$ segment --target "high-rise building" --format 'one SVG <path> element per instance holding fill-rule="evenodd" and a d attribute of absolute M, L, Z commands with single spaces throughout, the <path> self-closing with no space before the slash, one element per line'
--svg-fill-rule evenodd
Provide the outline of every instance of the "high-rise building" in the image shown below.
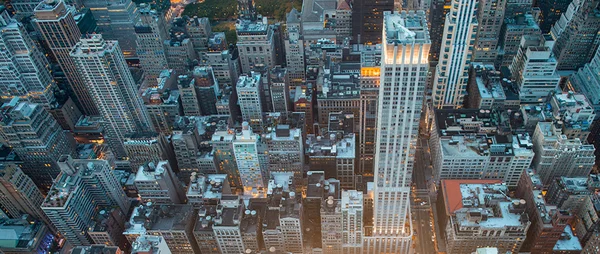
<path fill-rule="evenodd" d="M 210 143 L 214 148 L 215 163 L 217 164 L 217 171 L 228 175 L 230 184 L 234 188 L 240 189 L 243 187 L 242 182 L 240 178 L 240 173 L 237 168 L 236 155 L 235 157 L 233 146 L 233 142 L 236 137 L 235 133 L 231 130 L 227 129 L 228 130 L 219 130 L 215 132 L 212 136 Z"/>
<path fill-rule="evenodd" d="M 48 217 L 51 222 L 66 239 L 70 244 L 77 245 L 88 245 L 92 243 L 92 238 L 86 233 L 94 222 L 93 218 L 95 217 L 99 206 L 113 206 L 119 209 L 124 213 L 129 210 L 129 203 L 119 181 L 113 173 L 111 167 L 107 161 L 101 160 L 87 160 L 73 159 L 69 156 L 63 156 L 58 159 L 62 172 L 55 181 L 44 201 L 41 208 Z"/>
<path fill-rule="evenodd" d="M 477 6 L 480 4 L 478 0 L 465 0 L 454 2 L 446 16 L 440 52 L 440 55 L 433 82 L 433 108 L 458 108 L 462 107 L 467 88 L 468 80 L 469 63 L 472 58 L 473 51 L 475 46 L 476 31 L 478 31 Z"/>
<path fill-rule="evenodd" d="M 73 248 L 71 253 L 78 253 L 82 254 L 93 253 L 116 254 L 119 254 L 123 253 L 121 249 L 117 246 L 109 246 L 102 244 L 93 244 L 95 245 L 87 246 L 78 246 L 74 248 Z"/>
<path fill-rule="evenodd" d="M 207 17 L 199 17 L 195 16 L 188 20 L 185 26 L 187 32 L 193 45 L 194 49 L 199 55 L 203 52 L 207 51 L 209 38 L 213 32 L 211 28 L 210 21 Z"/>
<path fill-rule="evenodd" d="M 572 91 L 562 93 L 558 93 L 552 96 L 550 103 L 554 119 L 561 120 L 563 121 L 562 132 L 569 139 L 579 138 L 584 144 L 588 139 L 590 132 L 592 123 L 596 117 L 594 110 L 585 95 L 573 92 Z"/>
<path fill-rule="evenodd" d="M 550 184 L 555 178 L 560 176 L 573 177 L 581 177 L 586 176 L 590 173 L 595 161 L 593 146 L 584 144 L 579 138 L 569 138 L 562 133 L 562 123 L 557 122 L 539 122 L 533 135 L 533 147 L 535 154 L 531 167 L 536 170 L 544 185 Z"/>
<path fill-rule="evenodd" d="M 551 29 L 560 18 L 566 11 L 572 0 L 541 0 L 536 2 L 540 9 L 540 22 L 539 20 L 541 30 L 545 34 L 550 33 Z"/>
<path fill-rule="evenodd" d="M 558 91 L 558 87 L 560 79 L 560 75 L 556 73 L 557 61 L 552 53 L 552 45 L 553 41 L 546 41 L 544 37 L 536 36 L 524 36 L 521 40 L 521 44 L 516 57 L 509 68 L 519 90 L 519 95 L 521 103 L 530 103 L 543 102 L 548 95 L 554 91 Z"/>
<path fill-rule="evenodd" d="M 364 204 L 363 199 L 363 193 L 355 190 L 342 191 L 341 205 L 342 219 L 342 253 L 350 253 L 357 254 L 362 253 L 363 238 L 364 234 L 363 229 Z"/>
<path fill-rule="evenodd" d="M 264 167 L 261 163 L 259 158 L 261 151 L 259 151 L 259 136 L 253 133 L 251 128 L 247 122 L 243 122 L 242 125 L 242 132 L 238 134 L 233 142 L 233 152 L 236 158 L 237 166 L 244 190 L 244 194 L 251 196 L 266 196 L 265 175 L 266 174 L 262 169 Z"/>
<path fill-rule="evenodd" d="M 167 160 L 174 165 L 175 160 L 175 156 L 171 146 L 168 142 L 165 135 L 163 133 L 149 132 L 137 132 L 126 135 L 123 142 L 123 146 L 127 154 L 130 165 L 133 172 L 137 172 L 140 167 L 147 164 L 149 162 L 157 162 L 163 160 Z"/>
<path fill-rule="evenodd" d="M 431 23 L 430 30 L 430 38 L 433 38 L 430 53 L 430 61 L 437 63 L 439 59 L 440 53 L 441 44 L 444 32 L 444 26 L 447 14 L 450 10 L 451 0 L 431 0 L 431 7 L 429 11 L 429 17 L 428 21 Z"/>
<path fill-rule="evenodd" d="M 304 57 L 304 41 L 301 35 L 300 20 L 301 15 L 296 9 L 292 9 L 288 14 L 286 19 L 287 31 L 287 36 L 284 42 L 285 45 L 286 65 L 290 81 L 290 86 L 292 91 L 297 86 L 302 84 L 305 79 L 305 73 L 306 73 Z"/>
<path fill-rule="evenodd" d="M 501 52 L 498 60 L 500 66 L 510 66 L 517 54 L 521 43 L 521 39 L 525 36 L 541 36 L 541 31 L 539 26 L 533 15 L 529 14 L 526 14 L 515 17 L 506 17 L 503 26 L 499 41 L 499 52 Z"/>
<path fill-rule="evenodd" d="M 35 9 L 35 18 L 32 22 L 40 33 L 66 77 L 74 96 L 75 103 L 84 114 L 91 115 L 98 115 L 99 111 L 94 103 L 90 94 L 86 87 L 82 77 L 77 73 L 74 61 L 69 54 L 72 47 L 76 45 L 82 35 L 74 17 L 76 9 L 65 4 L 63 0 L 56 1 L 42 1 Z"/>
<path fill-rule="evenodd" d="M 447 244 L 447 250 L 448 254 L 468 253 L 480 246 L 494 246 L 498 248 L 500 253 L 517 253 L 524 241 L 531 223 L 526 212 L 526 201 L 507 197 L 508 187 L 499 180 L 443 180 L 441 184 L 439 198 L 445 210 L 441 212 L 443 216 L 440 223 L 445 232 Z"/>
<path fill-rule="evenodd" d="M 346 189 L 355 189 L 355 175 L 356 153 L 356 139 L 354 133 L 345 134 L 341 133 L 336 134 L 332 132 L 328 137 L 317 136 L 310 134 L 306 139 L 306 155 L 309 160 L 309 166 L 313 169 L 319 169 L 325 172 L 325 177 L 339 180 L 341 188 Z"/>
<path fill-rule="evenodd" d="M 600 12 L 598 8 L 600 1 L 596 0 L 574 0 L 569 5 L 566 12 L 562 15 L 553 26 L 550 33 L 556 42 L 552 50 L 558 63 L 557 70 L 576 70 L 589 62 L 598 46 L 598 33 L 600 30 Z"/>
<path fill-rule="evenodd" d="M 202 115 L 212 115 L 217 114 L 216 104 L 217 100 L 217 97 L 220 97 L 220 93 L 219 84 L 214 74 L 213 68 L 209 66 L 196 66 L 193 70 L 192 75 L 194 79 L 194 85 L 197 92 L 199 106 L 201 111 Z"/>
<path fill-rule="evenodd" d="M 291 129 L 289 125 L 276 125 L 270 132 L 266 133 L 263 139 L 267 146 L 268 156 L 269 161 L 268 166 L 268 172 L 272 174 L 274 172 L 289 172 L 293 174 L 295 180 L 298 185 L 302 182 L 304 170 L 304 154 L 301 129 L 295 128 Z"/>
<path fill-rule="evenodd" d="M 161 236 L 147 235 L 141 235 L 134 240 L 131 244 L 131 254 L 152 254 L 167 253 L 171 253 L 171 251 L 165 240 L 165 238 Z"/>
<path fill-rule="evenodd" d="M 19 100 L 16 96 L 10 102 L 6 103 L 2 106 L 2 122 L 0 122 L 0 131 L 2 142 L 11 147 L 16 154 L 23 160 L 22 169 L 44 193 L 49 189 L 53 182 L 53 180 L 60 172 L 59 166 L 56 162 L 57 158 L 64 154 L 74 155 L 75 151 L 75 146 L 73 138 L 65 133 L 60 127 L 57 122 L 41 105 Z"/>
<path fill-rule="evenodd" d="M 383 46 L 381 64 L 381 78 L 377 116 L 377 124 L 378 132 L 376 141 L 374 202 L 374 226 L 373 236 L 365 238 L 365 251 L 379 253 L 384 252 L 407 253 L 411 245 L 412 227 L 410 223 L 410 190 L 414 160 L 414 156 L 420 118 L 429 65 L 428 59 L 431 42 L 429 36 L 426 18 L 423 11 L 384 14 Z"/>
<path fill-rule="evenodd" d="M 573 220 L 573 214 L 568 211 L 560 209 L 547 203 L 544 199 L 542 190 L 543 186 L 539 176 L 529 169 L 524 171 L 520 180 L 518 186 L 515 196 L 522 199 L 526 206 L 525 210 L 528 215 L 531 224 L 527 232 L 527 236 L 519 252 L 544 253 L 551 253 L 566 228 L 570 227 L 568 223 Z"/>
<path fill-rule="evenodd" d="M 44 200 L 44 196 L 29 177 L 15 164 L 0 164 L 0 210 L 9 217 L 15 219 L 19 218 L 24 214 L 28 214 L 44 222 L 48 225 L 52 227 L 47 217 L 40 208 Z"/>
<path fill-rule="evenodd" d="M 322 200 L 320 212 L 321 226 L 321 235 L 322 249 L 323 253 L 342 253 L 343 233 L 342 235 L 343 227 L 343 217 L 341 209 L 341 200 L 333 196 L 328 196 L 327 198 Z"/>
<path fill-rule="evenodd" d="M 135 32 L 135 24 L 139 19 L 139 14 L 136 4 L 130 0 L 110 0 L 106 1 L 88 0 L 81 0 L 82 5 L 90 9 L 97 22 L 97 32 L 102 34 L 106 40 L 117 40 L 126 59 L 135 58 L 136 50 L 136 37 L 132 36 Z"/>
<path fill-rule="evenodd" d="M 180 107 L 180 94 L 178 89 L 177 91 L 177 78 L 173 70 L 169 69 L 170 70 L 163 70 L 157 80 L 157 87 L 147 87 L 141 94 L 143 99 L 145 108 L 153 126 L 156 131 L 169 136 L 172 132 L 176 117 L 182 114 Z"/>
<path fill-rule="evenodd" d="M 139 59 L 140 66 L 144 73 L 145 82 L 152 86 L 156 86 L 158 81 L 157 80 L 162 71 L 168 68 L 167 58 L 165 52 L 164 41 L 168 39 L 167 30 L 167 25 L 163 14 L 152 9 L 149 5 L 143 4 L 139 10 L 139 19 L 135 22 L 136 48 L 136 54 Z"/>
<path fill-rule="evenodd" d="M 473 61 L 490 62 L 496 61 L 498 51 L 499 37 L 504 18 L 506 0 L 480 0 L 477 12 L 478 27 L 473 53 Z"/>
<path fill-rule="evenodd" d="M 378 1 L 362 0 L 357 0 L 353 2 L 352 9 L 353 9 L 352 16 L 352 37 L 353 43 L 362 44 L 371 44 L 373 45 L 383 43 L 382 34 L 384 18 L 383 13 L 386 11 L 392 11 L 394 8 L 394 0 L 382 0 Z"/>
<path fill-rule="evenodd" d="M 14 219 L 4 219 L 0 221 L 0 231 L 4 232 L 0 235 L 0 239 L 3 243 L 0 249 L 1 250 L 6 253 L 24 253 L 49 252 L 53 243 L 56 243 L 55 237 L 42 222 L 37 220 L 33 217 L 24 214 L 22 217 Z"/>
<path fill-rule="evenodd" d="M 135 241 L 140 239 L 140 236 L 144 236 L 161 237 L 161 241 L 158 241 L 158 246 L 151 244 L 155 247 L 160 247 L 162 251 L 157 253 L 168 253 L 179 254 L 200 253 L 199 249 L 193 235 L 194 223 L 198 213 L 193 209 L 192 205 L 156 205 L 148 203 L 145 205 L 140 205 L 134 208 L 129 221 L 128 226 L 123 234 L 132 245 L 133 253 L 140 253 L 138 254 L 148 253 L 149 249 L 137 251 Z M 167 250 L 164 249 L 161 242 L 166 243 Z"/>
<path fill-rule="evenodd" d="M 263 222 L 262 234 L 264 239 L 265 249 L 270 251 L 299 254 L 303 252 L 302 216 L 301 211 L 300 197 L 296 195 L 296 189 L 292 182 L 293 174 L 289 172 L 271 174 L 272 177 L 268 184 L 267 209 Z"/>
<path fill-rule="evenodd" d="M 254 131 L 262 132 L 263 124 L 263 116 L 260 87 L 262 80 L 261 74 L 252 72 L 250 75 L 243 75 L 239 77 L 236 87 L 238 102 L 240 106 L 243 121 L 248 122 Z"/>
<path fill-rule="evenodd" d="M 25 98 L 34 103 L 42 104 L 47 109 L 51 109 L 56 100 L 54 94 L 57 86 L 50 73 L 48 61 L 39 47 L 34 42 L 29 35 L 24 25 L 11 17 L 5 8 L 0 11 L 0 27 L 1 33 L 0 44 L 2 44 L 4 49 L 0 61 L 0 68 L 5 69 L 0 80 L 0 98 L 6 100 L 14 96 L 19 96 Z"/>
<path fill-rule="evenodd" d="M 237 81 L 239 76 L 241 72 L 239 61 L 239 54 L 237 48 L 232 47 L 230 49 L 210 51 L 202 55 L 202 59 L 201 60 L 211 66 L 218 82 L 224 86 L 227 85 L 234 86 Z"/>
<path fill-rule="evenodd" d="M 257 20 L 241 19 L 236 25 L 236 31 L 238 40 L 237 44 L 241 65 L 241 71 L 246 74 L 253 70 L 256 67 L 262 67 L 271 68 L 275 66 L 275 52 L 273 30 L 269 25 L 265 16 L 262 20 Z"/>
<path fill-rule="evenodd" d="M 277 66 L 270 70 L 270 78 L 269 76 L 270 87 L 269 85 L 271 98 L 269 98 L 272 103 L 272 112 L 279 112 L 284 115 L 291 111 L 290 104 L 290 88 L 289 73 L 287 69 Z"/>
<path fill-rule="evenodd" d="M 166 53 L 167 60 L 168 66 L 177 72 L 175 73 L 185 73 L 194 63 L 197 59 L 197 54 L 193 47 L 193 43 L 185 34 L 181 32 L 176 33 L 171 35 L 171 39 L 164 41 L 164 45 Z"/>
<path fill-rule="evenodd" d="M 169 165 L 168 161 L 159 161 L 155 162 L 151 161 L 139 168 L 136 175 L 134 182 L 142 202 L 152 202 L 152 204 L 162 205 L 179 204 L 183 203 L 184 198 L 181 185 L 175 174 Z"/>
<path fill-rule="evenodd" d="M 105 139 L 114 154 L 118 157 L 123 157 L 127 155 L 123 146 L 124 136 L 129 133 L 153 129 L 141 98 L 137 92 L 137 86 L 129 70 L 117 41 L 107 41 L 99 34 L 93 34 L 81 39 L 72 50 L 70 55 L 74 59 L 78 74 L 84 78 L 84 82 L 100 112 L 104 120 Z"/>
<path fill-rule="evenodd" d="M 221 200 L 221 206 L 217 210 L 218 215 L 214 220 L 212 227 L 221 254 L 231 254 L 244 253 L 246 250 L 245 246 L 242 240 L 242 235 L 240 225 L 240 223 L 244 215 L 244 204 L 238 196 L 233 196 L 230 198 Z"/>

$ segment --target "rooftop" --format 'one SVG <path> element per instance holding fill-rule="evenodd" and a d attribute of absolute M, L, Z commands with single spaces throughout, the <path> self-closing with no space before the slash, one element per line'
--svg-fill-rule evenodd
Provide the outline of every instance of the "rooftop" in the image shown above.
<path fill-rule="evenodd" d="M 194 196 L 201 197 L 204 199 L 220 199 L 225 191 L 225 194 L 230 193 L 230 190 L 224 190 L 223 183 L 227 181 L 227 174 L 209 174 L 205 176 L 201 175 L 197 175 L 194 171 L 190 179 L 190 183 L 187 190 L 186 197 Z"/>
<path fill-rule="evenodd" d="M 241 75 L 238 80 L 237 85 L 238 88 L 256 88 L 260 85 L 261 75 L 260 73 L 251 72 L 251 74 L 249 75 Z"/>
<path fill-rule="evenodd" d="M 355 137 L 353 133 L 342 135 L 341 133 L 335 134 L 329 134 L 329 138 L 321 137 L 323 136 L 308 135 L 306 141 L 306 153 L 310 156 L 330 156 L 338 158 L 355 158 L 355 147 L 356 141 Z"/>
<path fill-rule="evenodd" d="M 123 234 L 134 234 L 136 235 L 143 234 L 149 231 L 183 231 L 189 224 L 189 222 L 193 216 L 194 211 L 192 205 L 161 205 L 148 204 L 144 205 L 140 205 L 134 208 L 131 216 Z"/>
<path fill-rule="evenodd" d="M 582 250 L 582 246 L 578 238 L 574 235 L 570 226 L 566 226 L 563 233 L 561 235 L 560 239 L 557 241 L 555 247 L 554 245 L 553 251 L 557 252 L 568 251 L 580 251 Z"/>
<path fill-rule="evenodd" d="M 118 246 L 108 246 L 101 244 L 96 244 L 98 245 L 84 246 L 80 246 L 76 247 L 72 250 L 71 254 L 115 254 L 122 253 Z"/>
<path fill-rule="evenodd" d="M 170 170 L 169 162 L 167 161 L 159 161 L 156 165 L 155 162 L 148 162 L 147 164 L 140 166 L 140 168 L 137 172 L 135 180 L 136 182 L 147 181 L 156 181 L 156 180 L 164 177 L 163 175 L 165 174 L 166 170 Z"/>
<path fill-rule="evenodd" d="M 425 12 L 420 10 L 416 12 L 412 11 L 408 12 L 404 11 L 397 13 L 384 12 L 384 32 L 386 36 L 386 41 L 388 44 L 403 43 L 411 43 L 419 40 L 422 43 L 430 43 L 428 27 Z"/>

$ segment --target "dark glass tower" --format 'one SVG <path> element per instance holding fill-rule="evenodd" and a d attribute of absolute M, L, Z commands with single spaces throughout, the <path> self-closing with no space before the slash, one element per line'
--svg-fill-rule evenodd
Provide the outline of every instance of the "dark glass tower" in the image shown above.
<path fill-rule="evenodd" d="M 352 8 L 352 29 L 353 43 L 366 44 L 380 44 L 381 42 L 383 22 L 383 11 L 392 11 L 394 7 L 394 0 L 354 0 Z"/>

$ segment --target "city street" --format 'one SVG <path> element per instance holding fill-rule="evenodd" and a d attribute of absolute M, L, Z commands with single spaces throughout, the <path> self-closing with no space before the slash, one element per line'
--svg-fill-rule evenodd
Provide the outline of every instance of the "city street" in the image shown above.
<path fill-rule="evenodd" d="M 415 157 L 415 162 L 413 174 L 413 186 L 411 211 L 412 215 L 415 238 L 416 253 L 421 254 L 431 254 L 436 253 L 436 245 L 437 245 L 433 228 L 433 219 L 431 209 L 432 205 L 428 188 L 431 175 L 431 169 L 429 166 L 430 160 L 428 151 L 427 140 L 423 137 L 419 137 Z"/>

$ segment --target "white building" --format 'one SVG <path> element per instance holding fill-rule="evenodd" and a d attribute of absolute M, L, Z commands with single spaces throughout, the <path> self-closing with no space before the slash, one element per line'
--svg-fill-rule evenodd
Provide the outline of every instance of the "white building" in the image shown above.
<path fill-rule="evenodd" d="M 246 249 L 242 240 L 242 236 L 240 228 L 240 224 L 244 211 L 244 205 L 238 196 L 229 200 L 221 200 L 221 205 L 217 210 L 217 218 L 215 218 L 212 228 L 220 250 L 220 253 L 225 254 L 234 254 L 245 253 Z"/>
<path fill-rule="evenodd" d="M 79 75 L 84 77 L 85 84 L 99 110 L 104 120 L 105 139 L 114 154 L 118 157 L 123 157 L 127 155 L 123 146 L 123 142 L 125 134 L 138 131 L 153 129 L 141 98 L 137 92 L 137 86 L 126 63 L 117 41 L 105 41 L 100 34 L 93 34 L 81 39 L 72 50 L 70 55 L 74 59 Z"/>
<path fill-rule="evenodd" d="M 79 41 L 81 34 L 74 17 L 75 13 L 75 8 L 67 5 L 61 0 L 54 1 L 32 1 L 40 3 L 35 9 L 35 18 L 33 22 L 40 34 L 44 39 L 49 48 L 66 77 L 74 96 L 77 106 L 87 115 L 98 115 L 98 110 L 85 86 L 82 78 L 77 73 L 73 60 L 69 54 L 71 49 Z"/>
<path fill-rule="evenodd" d="M 275 64 L 275 54 L 273 30 L 269 25 L 265 16 L 262 20 L 253 21 L 245 19 L 239 20 L 236 24 L 236 32 L 238 40 L 237 45 L 239 52 L 242 73 L 248 73 L 256 67 L 261 67 L 272 68 Z"/>
<path fill-rule="evenodd" d="M 439 62 L 436 69 L 433 90 L 433 108 L 440 108 L 448 107 L 453 108 L 459 108 L 463 106 L 463 101 L 467 91 L 469 64 L 468 63 L 472 57 L 473 49 L 475 45 L 475 32 L 478 28 L 477 12 L 478 0 L 458 0 L 452 2 L 450 10 L 446 16 L 441 46 Z"/>
<path fill-rule="evenodd" d="M 237 134 L 235 139 L 233 142 L 233 151 L 236 160 L 240 178 L 241 178 L 244 191 L 244 194 L 250 196 L 265 196 L 266 194 L 264 172 L 260 169 L 262 168 L 259 156 L 259 136 L 253 133 L 251 128 L 246 121 L 242 125 L 242 132 Z"/>
<path fill-rule="evenodd" d="M 546 41 L 544 37 L 540 36 L 524 36 L 521 41 L 521 45 L 515 58 L 509 68 L 519 90 L 520 101 L 523 103 L 528 103 L 543 102 L 551 91 L 559 91 L 559 87 L 560 75 L 556 73 L 557 62 L 552 53 L 552 49 L 553 41 Z"/>
<path fill-rule="evenodd" d="M 0 68 L 3 69 L 0 81 L 0 95 L 4 98 L 8 98 L 14 96 L 27 97 L 31 102 L 41 104 L 47 109 L 51 109 L 51 104 L 55 103 L 54 92 L 57 87 L 48 68 L 49 64 L 46 58 L 40 49 L 30 37 L 24 25 L 11 17 L 5 8 L 0 14 L 0 31 L 1 29 L 0 43 L 3 49 L 2 57 L 0 59 Z"/>
<path fill-rule="evenodd" d="M 342 191 L 341 210 L 343 218 L 342 223 L 342 249 L 343 253 L 352 253 L 357 254 L 362 253 L 363 239 L 364 235 L 363 228 L 363 218 L 364 212 L 363 205 L 363 193 L 355 190 Z"/>
<path fill-rule="evenodd" d="M 260 85 L 262 84 L 260 73 L 255 73 L 253 72 L 249 75 L 244 75 L 240 76 L 237 82 L 237 87 L 238 103 L 240 107 L 243 121 L 248 122 L 254 131 L 262 132 L 263 119 L 261 98 Z"/>
<path fill-rule="evenodd" d="M 374 211 L 374 229 L 372 237 L 365 237 L 365 251 L 372 253 L 390 252 L 395 253 L 408 253 L 411 246 L 412 229 L 410 225 L 410 188 L 412 180 L 413 163 L 419 123 L 429 64 L 427 60 L 431 43 L 429 36 L 427 22 L 423 11 L 404 13 L 384 13 L 383 46 L 381 65 L 381 79 L 379 96 L 377 124 L 378 132 L 376 142 L 375 166 Z"/>
<path fill-rule="evenodd" d="M 132 243 L 131 250 L 131 254 L 156 254 L 171 253 L 171 252 L 164 239 L 162 236 L 141 235 Z"/>
<path fill-rule="evenodd" d="M 533 135 L 533 143 L 535 155 L 532 166 L 540 177 L 543 184 L 548 185 L 555 178 L 560 176 L 573 177 L 584 177 L 589 174 L 594 164 L 595 160 L 594 152 L 595 150 L 593 145 L 584 145 L 580 139 L 576 138 L 571 139 L 562 133 L 562 124 L 557 122 L 539 122 Z"/>
<path fill-rule="evenodd" d="M 184 197 L 182 194 L 182 187 L 168 163 L 168 161 L 159 161 L 156 165 L 155 162 L 150 162 L 144 165 L 139 168 L 135 177 L 134 183 L 138 191 L 140 197 L 143 203 L 150 202 L 158 205 L 165 204 L 167 205 L 172 204 L 179 204 L 183 203 Z"/>
<path fill-rule="evenodd" d="M 592 123 L 596 116 L 594 109 L 589 101 L 584 94 L 577 94 L 572 91 L 556 94 L 552 97 L 551 104 L 554 118 L 563 121 L 563 134 L 567 135 L 567 138 L 578 138 L 584 142 L 587 141 L 590 131 Z"/>

